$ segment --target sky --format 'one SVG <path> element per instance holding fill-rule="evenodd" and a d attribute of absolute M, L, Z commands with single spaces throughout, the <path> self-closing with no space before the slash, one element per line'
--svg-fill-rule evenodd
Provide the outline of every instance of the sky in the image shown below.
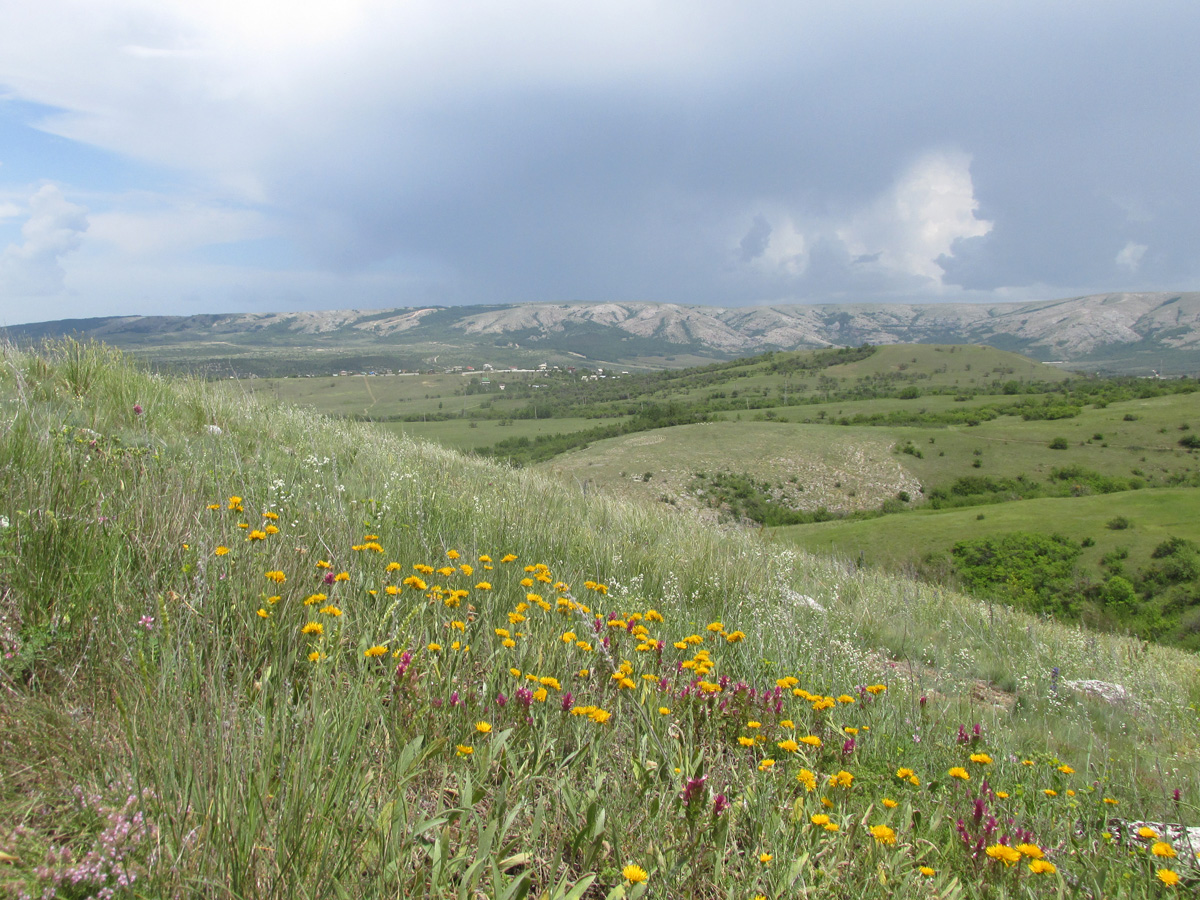
<path fill-rule="evenodd" d="M 650 301 L 723 306 L 831 302 L 1011 302 L 1130 290 L 1185 290 L 1200 287 L 1200 6 L 1192 0 L 1048 2 L 611 0 L 0 0 L 0 325 L 90 316 L 246 312 L 551 301 Z"/>

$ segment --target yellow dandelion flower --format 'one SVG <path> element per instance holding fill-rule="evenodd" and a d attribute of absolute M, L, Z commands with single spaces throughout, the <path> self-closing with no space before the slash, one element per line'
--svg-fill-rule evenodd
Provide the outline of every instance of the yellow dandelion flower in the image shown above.
<path fill-rule="evenodd" d="M 628 864 L 622 870 L 622 876 L 627 883 L 634 885 L 647 882 L 649 877 L 647 871 L 639 866 L 634 864 Z"/>
<path fill-rule="evenodd" d="M 740 745 L 746 747 L 751 747 L 755 745 L 755 741 L 752 737 L 744 736 L 739 736 L 738 741 Z"/>
<path fill-rule="evenodd" d="M 1054 864 L 1045 859 L 1037 858 L 1032 861 L 1028 867 L 1031 872 L 1035 874 L 1055 874 L 1057 870 Z"/>
<path fill-rule="evenodd" d="M 936 875 L 936 871 L 934 868 L 927 866 L 921 866 L 918 870 L 920 874 L 926 877 L 933 877 Z"/>
<path fill-rule="evenodd" d="M 1155 857 L 1174 858 L 1178 855 L 1169 843 L 1162 841 L 1157 841 L 1152 846 L 1150 851 Z"/>
<path fill-rule="evenodd" d="M 486 734 L 490 733 L 492 729 L 492 725 L 485 721 L 478 721 L 475 726 L 476 731 L 482 734 Z"/>
<path fill-rule="evenodd" d="M 1038 845 L 1026 843 L 1020 843 L 1015 847 L 1021 854 L 1032 859 L 1040 859 L 1044 857 L 1044 851 Z"/>
<path fill-rule="evenodd" d="M 225 546 L 219 546 L 214 550 L 214 554 L 218 556 L 223 556 L 229 553 L 230 549 Z"/>
<path fill-rule="evenodd" d="M 817 781 L 815 773 L 806 769 L 801 769 L 797 776 L 797 780 L 805 787 L 807 792 L 814 792 L 817 786 Z"/>
<path fill-rule="evenodd" d="M 764 772 L 768 771 L 773 768 L 776 760 L 768 758 L 762 760 L 758 766 L 758 770 Z"/>
<path fill-rule="evenodd" d="M 230 496 L 228 499 L 228 504 L 227 509 L 237 511 L 242 511 L 242 498 L 239 496 Z"/>
<path fill-rule="evenodd" d="M 778 747 L 788 753 L 796 753 L 799 749 L 799 744 L 794 740 L 789 739 L 777 743 Z"/>
<path fill-rule="evenodd" d="M 267 598 L 268 604 L 275 604 L 279 602 L 281 598 L 279 595 L 274 595 Z"/>
<path fill-rule="evenodd" d="M 206 508 L 208 510 L 218 510 L 221 508 L 220 504 L 215 503 L 213 504 L 208 504 Z"/>
<path fill-rule="evenodd" d="M 823 826 L 830 823 L 830 817 L 826 814 L 813 814 L 810 820 L 814 825 Z"/>
<path fill-rule="evenodd" d="M 315 567 L 323 569 L 327 569 L 332 567 L 332 565 L 329 561 L 325 560 L 319 560 L 315 563 Z"/>
<path fill-rule="evenodd" d="M 882 804 L 885 808 L 892 809 L 896 808 L 898 806 L 898 802 L 890 798 L 885 797 L 882 801 Z"/>
<path fill-rule="evenodd" d="M 1144 840 L 1153 840 L 1158 838 L 1158 833 L 1152 828 L 1147 826 L 1143 826 L 1138 828 L 1136 833 L 1138 837 Z"/>
<path fill-rule="evenodd" d="M 304 602 L 306 606 L 325 601 L 328 597 L 323 593 L 315 593 L 306 598 Z"/>
<path fill-rule="evenodd" d="M 314 621 L 309 621 L 301 630 L 303 634 L 312 634 L 320 636 L 324 631 L 324 627 L 321 623 Z"/>
<path fill-rule="evenodd" d="M 856 736 L 859 732 L 858 728 L 850 726 L 845 726 L 843 729 L 844 733 L 848 734 L 852 736 Z"/>
<path fill-rule="evenodd" d="M 1164 885 L 1171 886 L 1177 885 L 1180 879 L 1178 874 L 1172 870 L 1163 868 L 1157 871 L 1157 876 Z"/>
<path fill-rule="evenodd" d="M 1006 799 L 1010 796 L 1008 792 L 1004 791 L 996 791 L 994 795 L 997 799 L 1001 799 L 1002 800 Z"/>
<path fill-rule="evenodd" d="M 1064 774 L 1070 775 L 1075 773 L 1075 770 L 1070 766 L 1066 764 L 1058 766 L 1058 771 Z"/>
<path fill-rule="evenodd" d="M 273 524 L 265 526 L 265 534 L 270 535 L 279 533 L 279 528 Z"/>
<path fill-rule="evenodd" d="M 784 728 L 794 728 L 795 726 L 793 720 L 787 719 L 782 719 L 779 723 L 780 726 Z"/>
<path fill-rule="evenodd" d="M 266 536 L 266 532 L 255 529 L 250 531 L 246 539 L 248 541 L 258 541 L 265 540 Z"/>
<path fill-rule="evenodd" d="M 364 655 L 369 658 L 378 657 L 386 655 L 388 651 L 388 647 L 384 645 L 375 645 L 364 651 Z"/>
<path fill-rule="evenodd" d="M 915 774 L 913 769 L 902 767 L 897 769 L 895 775 L 898 779 L 905 780 L 909 779 Z"/>
<path fill-rule="evenodd" d="M 822 742 L 819 737 L 812 735 L 807 735 L 799 739 L 799 742 L 815 748 L 819 748 L 822 746 Z"/>
<path fill-rule="evenodd" d="M 326 658 L 326 654 L 315 650 L 308 654 L 309 661 L 315 663 L 320 661 Z"/>
<path fill-rule="evenodd" d="M 970 775 L 963 767 L 953 767 L 948 770 L 948 775 L 951 777 L 963 780 L 970 780 Z"/>
<path fill-rule="evenodd" d="M 977 753 L 975 754 L 971 754 L 969 758 L 971 762 L 984 765 L 988 765 L 992 764 L 993 760 L 987 753 Z"/>
<path fill-rule="evenodd" d="M 263 618 L 268 618 L 270 614 L 269 614 L 267 610 L 263 608 L 257 609 L 257 615 Z"/>
<path fill-rule="evenodd" d="M 1119 801 L 1113 798 L 1106 797 L 1102 799 L 1104 803 L 1110 805 L 1114 805 L 1112 806 L 1118 805 Z"/>
<path fill-rule="evenodd" d="M 343 616 L 343 611 L 335 605 L 329 604 L 318 611 L 322 614 L 338 617 Z"/>
<path fill-rule="evenodd" d="M 432 642 L 427 645 L 427 651 L 435 653 L 439 652 L 443 649 L 440 643 Z"/>
<path fill-rule="evenodd" d="M 758 858 L 761 864 L 768 865 L 773 859 L 773 855 L 768 853 L 762 852 L 764 853 L 760 853 Z"/>
<path fill-rule="evenodd" d="M 343 571 L 339 573 L 334 576 L 334 582 L 343 582 L 348 581 L 350 577 L 348 572 Z"/>
<path fill-rule="evenodd" d="M 473 754 L 474 749 L 471 745 L 460 744 L 456 746 L 456 752 L 461 758 Z"/>
<path fill-rule="evenodd" d="M 1048 788 L 1043 790 L 1043 794 L 1048 798 L 1052 798 L 1058 796 L 1057 791 Z"/>

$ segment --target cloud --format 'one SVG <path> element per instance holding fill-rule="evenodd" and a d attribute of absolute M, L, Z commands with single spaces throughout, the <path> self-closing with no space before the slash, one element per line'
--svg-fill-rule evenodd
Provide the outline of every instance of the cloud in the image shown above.
<path fill-rule="evenodd" d="M 1200 19 L 1191 0 L 1140 6 L 1097 0 L 1086 11 L 1030 0 L 982 5 L 932 0 L 919 10 L 887 0 L 839 4 L 806 0 L 729 4 L 700 0 L 482 0 L 474 2 L 359 0 L 41 0 L 16 6 L 0 31 L 0 99 L 22 113 L 0 118 L 6 148 L 0 202 L 44 180 L 87 202 L 91 229 L 71 268 L 70 284 L 119 305 L 131 262 L 145 267 L 168 294 L 172 272 L 217 306 L 243 300 L 274 279 L 315 285 L 303 302 L 329 308 L 389 295 L 395 303 L 637 299 L 729 304 L 820 299 L 983 299 L 1034 289 L 1050 297 L 1111 288 L 1114 278 L 1147 285 L 1192 281 L 1200 227 L 1186 200 L 1200 191 L 1200 172 L 1188 155 L 1200 139 L 1200 118 L 1179 114 L 1200 104 Z M 1113 254 L 1132 234 L 1156 252 L 1113 264 Z M 47 170 L 64 147 L 78 150 L 73 177 Z M 9 140 L 33 129 L 44 142 L 20 152 Z M 1145 66 L 1146 58 L 1172 59 L 1172 66 Z"/>
<path fill-rule="evenodd" d="M 54 295 L 64 289 L 64 273 L 61 263 L 62 258 L 78 248 L 88 227 L 87 209 L 66 200 L 56 185 L 44 185 L 29 199 L 29 215 L 21 230 L 23 243 L 9 245 L 0 255 L 0 286 L 13 295 L 29 297 Z"/>
<path fill-rule="evenodd" d="M 106 244 L 126 256 L 142 257 L 184 253 L 201 248 L 271 237 L 278 233 L 278 227 L 259 211 L 238 206 L 145 192 L 137 192 L 109 199 L 111 209 L 90 215 L 89 244 Z"/>
<path fill-rule="evenodd" d="M 741 262 L 753 264 L 761 273 L 792 278 L 800 288 L 827 287 L 841 283 L 842 287 L 905 290 L 923 285 L 930 290 L 943 288 L 944 265 L 962 241 L 986 236 L 994 224 L 977 216 L 979 204 L 975 197 L 968 154 L 954 150 L 933 150 L 919 156 L 885 190 L 859 208 L 832 215 L 813 215 L 803 208 L 776 213 L 782 219 L 773 227 L 761 213 L 742 239 L 736 255 Z"/>
<path fill-rule="evenodd" d="M 1116 255 L 1114 261 L 1118 266 L 1127 270 L 1132 273 L 1138 270 L 1145 254 L 1148 249 L 1147 245 L 1137 243 L 1129 240 Z"/>
<path fill-rule="evenodd" d="M 770 246 L 772 227 L 761 214 L 756 215 L 751 226 L 739 243 L 740 255 L 741 262 L 750 262 L 762 256 Z"/>

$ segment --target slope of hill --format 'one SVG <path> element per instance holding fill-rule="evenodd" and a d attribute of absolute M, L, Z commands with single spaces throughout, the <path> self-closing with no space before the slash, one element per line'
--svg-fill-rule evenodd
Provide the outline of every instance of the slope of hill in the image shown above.
<path fill-rule="evenodd" d="M 549 479 L 191 381 L 146 375 L 106 348 L 64 343 L 34 355 L 2 347 L 0 447 L 0 894 L 46 896 L 375 897 L 768 897 L 899 898 L 1029 896 L 1156 896 L 1171 883 L 1189 891 L 1199 877 L 1186 830 L 1200 803 L 1200 673 L 1196 655 L 1060 625 L 923 585 L 853 568 L 564 486 Z M 1156 845 L 1129 823 L 1152 820 Z"/>
<path fill-rule="evenodd" d="M 1145 374 L 1165 368 L 1168 374 L 1195 374 L 1200 346 L 1200 292 L 1105 294 L 1026 304 L 973 305 L 969 304 L 808 305 L 726 308 L 647 303 L 544 303 L 501 306 L 161 317 L 122 317 L 16 326 L 6 330 L 13 339 L 74 333 L 99 339 L 162 361 L 194 364 L 213 359 L 239 360 L 239 371 L 281 372 L 286 362 L 307 372 L 382 365 L 408 369 L 475 364 L 517 365 L 533 362 L 583 362 L 657 367 L 688 364 L 773 350 L 900 343 L 981 343 L 1079 367 Z M 314 360 L 314 349 L 327 355 Z"/>

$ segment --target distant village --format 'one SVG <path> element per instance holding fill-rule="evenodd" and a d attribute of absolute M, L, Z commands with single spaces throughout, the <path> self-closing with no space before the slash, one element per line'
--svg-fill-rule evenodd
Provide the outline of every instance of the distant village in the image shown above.
<path fill-rule="evenodd" d="M 607 371 L 600 367 L 593 369 L 585 367 L 550 365 L 543 362 L 533 369 L 521 368 L 514 366 L 498 368 L 489 363 L 484 363 L 478 369 L 472 365 L 410 370 L 385 368 L 367 369 L 356 371 L 344 369 L 328 374 L 334 377 L 375 377 L 433 375 L 440 374 L 479 378 L 480 384 L 489 385 L 493 376 L 502 375 L 566 375 L 592 381 L 630 375 L 628 371 Z M 309 373 L 297 377 L 330 377 L 327 375 L 316 375 Z M 499 388 L 503 390 L 505 385 L 499 384 Z"/>

